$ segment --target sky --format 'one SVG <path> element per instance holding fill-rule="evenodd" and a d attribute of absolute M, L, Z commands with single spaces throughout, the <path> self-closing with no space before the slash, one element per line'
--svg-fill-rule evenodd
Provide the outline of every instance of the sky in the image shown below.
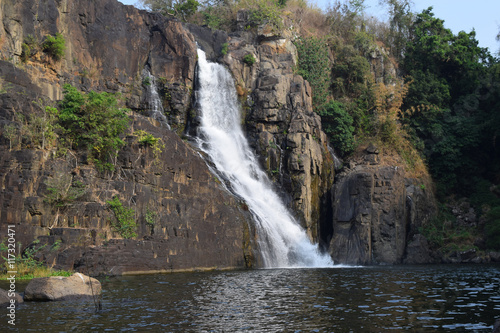
<path fill-rule="evenodd" d="M 435 17 L 445 20 L 445 27 L 451 29 L 455 35 L 460 31 L 470 32 L 474 28 L 476 32 L 476 37 L 481 47 L 488 47 L 491 53 L 497 53 L 500 49 L 500 42 L 496 41 L 496 36 L 500 30 L 500 0 L 477 0 L 473 1 L 469 0 L 413 0 L 413 11 L 418 13 L 432 5 Z M 367 14 L 375 16 L 383 20 L 388 20 L 387 14 L 382 7 L 378 5 L 379 0 L 365 0 L 366 10 Z M 333 0 L 308 0 L 308 2 L 315 3 L 321 8 L 326 9 Z M 118 0 L 122 3 L 132 5 L 138 2 L 138 0 Z"/>

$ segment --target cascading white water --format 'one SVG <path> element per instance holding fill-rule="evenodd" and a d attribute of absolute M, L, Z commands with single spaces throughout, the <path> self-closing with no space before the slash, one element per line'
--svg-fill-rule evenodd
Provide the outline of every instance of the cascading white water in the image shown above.
<path fill-rule="evenodd" d="M 221 65 L 208 62 L 203 51 L 198 50 L 198 77 L 200 86 L 197 92 L 197 99 L 201 112 L 201 123 L 198 129 L 200 134 L 197 139 L 201 148 L 208 154 L 218 170 L 230 183 L 233 190 L 245 200 L 256 221 L 257 227 L 259 244 L 265 267 L 328 267 L 333 265 L 331 258 L 320 253 L 317 247 L 310 242 L 304 230 L 299 226 L 276 193 L 272 189 L 271 184 L 267 176 L 261 169 L 254 154 L 250 149 L 240 125 L 240 112 L 233 79 L 228 71 Z"/>
<path fill-rule="evenodd" d="M 149 109 L 150 117 L 157 120 L 161 123 L 165 125 L 170 129 L 166 116 L 164 115 L 164 111 L 162 103 L 157 90 L 156 79 L 147 69 L 143 69 L 143 78 L 148 81 L 146 85 L 147 91 L 147 101 Z"/>

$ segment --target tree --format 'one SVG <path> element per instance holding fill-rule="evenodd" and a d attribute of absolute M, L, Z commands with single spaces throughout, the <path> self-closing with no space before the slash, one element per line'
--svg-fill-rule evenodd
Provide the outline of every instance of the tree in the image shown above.
<path fill-rule="evenodd" d="M 322 120 L 323 129 L 328 136 L 334 148 L 343 156 L 347 155 L 353 151 L 355 147 L 355 140 L 353 134 L 354 130 L 353 123 L 353 119 L 345 109 L 341 102 L 334 101 L 330 101 L 321 107 L 318 112 Z"/>
<path fill-rule="evenodd" d="M 492 58 L 487 50 L 478 46 L 474 31 L 467 33 L 462 31 L 455 35 L 444 26 L 444 21 L 434 17 L 431 6 L 417 16 L 410 30 L 410 38 L 407 43 L 405 57 L 403 63 L 403 70 L 413 82 L 404 101 L 402 121 L 416 144 L 426 156 L 432 175 L 437 181 L 442 194 L 454 192 L 465 194 L 473 188 L 476 177 L 480 176 L 484 169 L 485 153 L 480 144 L 485 131 L 485 99 L 481 92 L 491 69 Z"/>
<path fill-rule="evenodd" d="M 391 48 L 391 53 L 399 60 L 403 60 L 405 48 L 410 33 L 410 29 L 414 19 L 414 15 L 411 10 L 412 4 L 412 0 L 380 0 L 380 3 L 387 5 L 390 18 L 389 25 L 390 23 L 389 45 Z"/>
<path fill-rule="evenodd" d="M 300 37 L 295 43 L 298 54 L 298 74 L 304 77 L 311 85 L 313 92 L 313 106 L 316 110 L 326 102 L 329 92 L 330 71 L 329 54 L 329 49 L 328 45 L 324 39 L 313 37 L 304 38 Z"/>
<path fill-rule="evenodd" d="M 116 98 L 112 95 L 104 92 L 100 93 L 91 91 L 87 95 L 80 92 L 73 86 L 66 84 L 63 91 L 64 97 L 61 103 L 61 110 L 59 116 L 59 123 L 62 129 L 64 137 L 67 140 L 75 147 L 86 147 L 89 151 L 90 156 L 99 167 L 106 169 L 113 169 L 113 165 L 107 162 L 108 158 L 116 156 L 118 150 L 124 145 L 124 141 L 120 137 L 128 125 L 128 118 L 126 114 L 126 110 L 118 107 Z"/>
<path fill-rule="evenodd" d="M 185 21 L 192 15 L 196 12 L 201 3 L 195 0 L 140 0 L 140 4 L 145 8 L 155 12 L 159 12 L 164 15 L 170 15 L 175 16 Z"/>

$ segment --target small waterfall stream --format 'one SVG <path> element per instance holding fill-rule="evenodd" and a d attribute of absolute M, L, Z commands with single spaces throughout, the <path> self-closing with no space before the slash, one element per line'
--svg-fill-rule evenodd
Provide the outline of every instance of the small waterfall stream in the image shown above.
<path fill-rule="evenodd" d="M 146 86 L 147 92 L 147 102 L 149 110 L 149 116 L 154 119 L 165 125 L 169 130 L 170 128 L 166 116 L 164 115 L 164 111 L 162 103 L 157 90 L 156 78 L 151 74 L 149 70 L 144 69 L 142 74 L 143 78 L 147 82 Z"/>
<path fill-rule="evenodd" d="M 240 112 L 233 80 L 229 72 L 221 65 L 208 62 L 203 51 L 198 50 L 198 73 L 199 87 L 197 93 L 197 97 L 201 113 L 201 123 L 198 129 L 198 143 L 202 150 L 208 154 L 219 172 L 225 176 L 229 181 L 233 190 L 245 200 L 257 224 L 258 242 L 265 267 L 328 267 L 333 265 L 331 258 L 320 253 L 317 247 L 310 242 L 305 232 L 294 219 L 279 197 L 272 189 L 270 181 L 259 165 L 256 157 L 251 150 L 241 128 L 240 122 Z"/>

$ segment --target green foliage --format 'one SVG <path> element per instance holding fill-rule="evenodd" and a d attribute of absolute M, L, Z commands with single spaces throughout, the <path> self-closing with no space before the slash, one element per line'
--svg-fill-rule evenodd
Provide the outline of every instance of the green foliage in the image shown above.
<path fill-rule="evenodd" d="M 158 12 L 164 15 L 172 15 L 177 17 L 185 21 L 187 20 L 187 18 L 195 13 L 200 5 L 199 1 L 193 0 L 139 0 L 140 4 L 151 11 Z"/>
<path fill-rule="evenodd" d="M 228 49 L 228 43 L 223 43 L 221 49 L 221 54 L 223 55 L 227 55 Z"/>
<path fill-rule="evenodd" d="M 53 178 L 49 178 L 44 182 L 47 187 L 47 193 L 45 197 L 44 201 L 51 205 L 55 207 L 62 208 L 66 207 L 72 203 L 77 199 L 83 196 L 86 192 L 85 185 L 78 181 L 74 181 L 72 175 L 66 172 L 60 172 L 55 174 Z"/>
<path fill-rule="evenodd" d="M 150 146 L 152 148 L 155 161 L 156 164 L 160 163 L 160 156 L 165 146 L 162 139 L 154 137 L 153 135 L 142 130 L 138 130 L 134 132 L 134 135 L 138 137 L 138 143 L 141 144 Z"/>
<path fill-rule="evenodd" d="M 91 158 L 100 169 L 109 169 L 113 171 L 114 167 L 111 163 L 107 162 L 109 158 L 116 156 L 118 150 L 124 145 L 124 141 L 120 137 L 128 125 L 129 120 L 126 114 L 126 109 L 118 108 L 116 97 L 110 94 L 104 92 L 98 93 L 92 91 L 87 94 L 80 92 L 75 88 L 69 85 L 64 85 L 64 98 L 61 104 L 61 109 L 59 117 L 59 123 L 62 129 L 64 137 L 75 147 L 87 147 Z"/>
<path fill-rule="evenodd" d="M 243 59 L 243 62 L 248 65 L 251 66 L 256 62 L 256 60 L 254 56 L 252 55 L 254 54 L 246 54 Z"/>
<path fill-rule="evenodd" d="M 38 50 L 39 46 L 37 39 L 32 35 L 27 35 L 22 45 L 22 52 L 20 57 L 23 62 L 27 62 L 33 55 L 35 55 Z"/>
<path fill-rule="evenodd" d="M 475 177 L 489 165 L 495 165 L 498 158 L 498 151 L 491 144 L 495 132 L 489 124 L 500 125 L 496 117 L 489 110 L 499 102 L 494 102 L 492 84 L 495 74 L 491 72 L 494 68 L 491 57 L 486 49 L 480 48 L 475 37 L 475 32 L 454 34 L 444 26 L 444 21 L 434 17 L 431 7 L 416 16 L 415 21 L 410 30 L 410 36 L 405 47 L 406 51 L 403 67 L 412 82 L 404 102 L 402 122 L 413 141 L 427 159 L 433 178 L 437 180 L 439 193 L 445 195 L 452 193 L 469 194 L 475 186 Z M 489 90 L 488 94 L 484 94 L 484 89 Z"/>
<path fill-rule="evenodd" d="M 18 131 L 19 132 L 18 128 L 13 124 L 8 124 L 3 127 L 2 135 L 9 140 L 9 151 L 12 150 L 13 143 L 15 143 L 16 137 L 17 139 L 19 135 Z"/>
<path fill-rule="evenodd" d="M 390 26 L 387 38 L 387 43 L 391 50 L 391 54 L 401 61 L 404 57 L 406 47 L 406 43 L 410 36 L 410 30 L 415 18 L 414 19 L 414 14 L 411 10 L 411 0 L 380 0 L 388 6 L 388 12 L 390 17 L 389 24 Z"/>
<path fill-rule="evenodd" d="M 174 10 L 176 14 L 180 16 L 182 20 L 186 21 L 188 17 L 189 17 L 195 13 L 200 5 L 199 1 L 193 0 L 179 0 L 174 6 Z"/>
<path fill-rule="evenodd" d="M 157 212 L 148 208 L 145 215 L 146 224 L 150 225 L 152 228 L 157 222 L 158 216 Z"/>
<path fill-rule="evenodd" d="M 250 24 L 253 26 L 257 26 L 263 24 L 269 24 L 274 32 L 280 32 L 283 28 L 283 21 L 281 17 L 281 7 L 279 3 L 275 1 L 269 0 L 256 0 L 252 2 L 252 8 L 250 8 Z"/>
<path fill-rule="evenodd" d="M 109 207 L 113 212 L 115 216 L 116 220 L 112 224 L 113 229 L 120 234 L 123 238 L 127 239 L 137 237 L 136 231 L 135 212 L 133 209 L 124 207 L 123 206 L 119 198 L 116 196 L 111 200 L 106 202 L 109 206 Z"/>
<path fill-rule="evenodd" d="M 328 136 L 334 148 L 343 156 L 347 155 L 355 149 L 355 140 L 353 134 L 354 130 L 352 117 L 348 114 L 341 103 L 334 101 L 330 101 L 320 108 L 318 112 L 322 119 L 323 129 Z"/>
<path fill-rule="evenodd" d="M 61 270 L 54 270 L 51 268 L 44 265 L 45 264 L 37 259 L 37 254 L 45 248 L 47 247 L 47 244 L 39 245 L 40 240 L 35 240 L 21 254 L 21 245 L 19 242 L 17 252 L 16 250 L 15 262 L 17 274 L 16 275 L 16 279 L 21 280 L 29 280 L 35 278 L 53 276 L 71 276 L 74 272 Z M 4 262 L 0 267 L 0 280 L 4 280 L 11 276 L 7 272 L 13 270 L 8 267 L 7 257 L 8 248 L 3 241 L 0 245 L 0 250 L 1 256 Z M 55 251 L 59 248 L 57 247 L 59 240 L 50 248 L 50 251 Z"/>
<path fill-rule="evenodd" d="M 370 65 L 367 59 L 358 52 L 352 45 L 348 45 L 338 42 L 333 45 L 333 49 L 335 56 L 335 60 L 332 66 L 332 93 L 336 98 L 347 97 L 356 100 L 362 96 L 366 96 L 370 94 L 370 79 L 371 75 L 370 70 Z M 360 45 L 359 48 L 369 48 L 370 46 L 364 45 Z M 370 41 L 367 45 L 371 45 Z"/>
<path fill-rule="evenodd" d="M 47 35 L 45 40 L 42 45 L 42 49 L 56 60 L 60 60 L 64 55 L 66 47 L 64 37 L 59 33 L 58 33 L 54 36 Z"/>
<path fill-rule="evenodd" d="M 155 226 L 158 222 L 158 214 L 156 211 L 152 210 L 149 208 L 148 207 L 145 215 L 145 219 L 147 226 L 149 226 L 151 229 L 151 235 L 153 235 Z"/>
<path fill-rule="evenodd" d="M 328 44 L 325 39 L 314 37 L 303 38 L 301 37 L 295 41 L 298 54 L 298 67 L 297 74 L 302 75 L 305 79 L 309 81 L 313 91 L 313 106 L 317 108 L 321 107 L 326 101 L 329 93 L 330 69 Z"/>
<path fill-rule="evenodd" d="M 41 99 L 33 103 L 39 107 L 31 112 L 28 117 L 25 117 L 21 114 L 16 114 L 16 120 L 20 122 L 20 133 L 24 142 L 33 148 L 40 148 L 42 149 L 49 148 L 55 145 L 57 136 L 56 133 L 57 128 L 58 110 L 53 107 L 44 105 L 44 101 Z"/>
<path fill-rule="evenodd" d="M 475 247 L 474 243 L 475 237 L 471 229 L 457 224 L 455 217 L 450 213 L 450 208 L 444 205 L 440 205 L 438 215 L 425 225 L 419 229 L 419 230 L 434 247 L 446 254 L 455 251 L 464 251 Z"/>

